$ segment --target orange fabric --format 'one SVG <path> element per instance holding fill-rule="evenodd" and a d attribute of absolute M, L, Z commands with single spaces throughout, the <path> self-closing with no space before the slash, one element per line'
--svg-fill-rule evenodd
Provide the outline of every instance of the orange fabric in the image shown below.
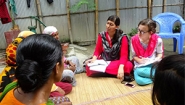
<path fill-rule="evenodd" d="M 1 105 L 26 105 L 17 100 L 14 96 L 14 89 L 13 89 L 9 91 L 3 99 L 0 104 Z M 47 105 L 45 104 L 39 104 L 42 105 Z"/>

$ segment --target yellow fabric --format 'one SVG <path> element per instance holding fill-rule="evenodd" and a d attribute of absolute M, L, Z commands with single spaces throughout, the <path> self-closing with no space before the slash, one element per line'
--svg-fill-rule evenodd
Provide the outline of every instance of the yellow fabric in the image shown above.
<path fill-rule="evenodd" d="M 56 91 L 56 90 L 58 87 L 54 84 L 53 83 L 51 90 L 51 92 Z"/>
<path fill-rule="evenodd" d="M 19 33 L 18 37 L 22 37 L 26 38 L 28 36 L 35 34 L 34 32 L 30 31 L 23 31 Z"/>

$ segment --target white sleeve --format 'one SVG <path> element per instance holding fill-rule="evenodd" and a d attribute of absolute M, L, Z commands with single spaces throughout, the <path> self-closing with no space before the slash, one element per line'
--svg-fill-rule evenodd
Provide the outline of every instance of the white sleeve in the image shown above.
<path fill-rule="evenodd" d="M 163 49 L 163 42 L 161 38 L 158 38 L 157 47 L 157 53 L 160 54 L 164 52 Z"/>

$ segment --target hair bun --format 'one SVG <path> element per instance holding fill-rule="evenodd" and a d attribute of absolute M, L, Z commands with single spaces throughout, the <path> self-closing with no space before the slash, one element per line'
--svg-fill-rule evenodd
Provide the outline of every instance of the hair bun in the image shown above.
<path fill-rule="evenodd" d="M 19 86 L 23 88 L 20 88 L 26 93 L 31 92 L 37 89 L 38 86 L 39 88 L 39 84 L 43 84 L 38 82 L 40 81 L 42 76 L 41 69 L 39 65 L 36 61 L 26 59 L 21 65 L 18 65 L 17 69 L 16 67 L 15 75 L 18 80 L 19 80 L 18 83 Z"/>

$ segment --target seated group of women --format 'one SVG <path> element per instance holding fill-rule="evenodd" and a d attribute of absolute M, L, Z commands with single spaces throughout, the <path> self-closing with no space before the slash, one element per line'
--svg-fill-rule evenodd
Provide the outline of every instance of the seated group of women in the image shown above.
<path fill-rule="evenodd" d="M 183 97 L 184 81 L 184 63 L 185 59 L 184 55 L 173 55 L 169 57 L 163 59 L 163 46 L 162 39 L 158 37 L 155 33 L 156 24 L 153 20 L 149 19 L 145 19 L 138 23 L 138 34 L 132 37 L 130 43 L 128 38 L 119 27 L 120 23 L 120 18 L 112 14 L 107 20 L 106 27 L 106 31 L 99 33 L 97 42 L 93 57 L 85 62 L 86 66 L 86 72 L 88 76 L 95 76 L 99 74 L 113 75 L 122 80 L 131 74 L 134 69 L 134 75 L 136 82 L 140 85 L 146 85 L 152 83 L 151 77 L 155 78 L 154 85 L 152 96 L 153 104 L 160 103 L 163 105 L 171 105 L 167 103 L 177 104 L 179 105 L 184 103 Z M 52 92 L 56 92 L 56 90 L 64 95 L 70 92 L 72 88 L 70 88 L 72 85 L 59 85 L 62 79 L 63 72 L 65 71 L 65 63 L 69 64 L 68 69 L 72 71 L 73 75 L 81 71 L 76 64 L 70 63 L 66 61 L 63 55 L 61 44 L 58 40 L 58 34 L 55 28 L 55 32 L 48 31 L 41 34 L 34 34 L 30 32 L 26 34 L 21 33 L 16 40 L 14 40 L 7 50 L 9 53 L 7 60 L 7 65 L 4 71 L 1 75 L 1 81 L 6 84 L 9 82 L 10 84 L 5 88 L 1 89 L 1 91 L 4 90 L 0 96 L 0 105 L 24 105 L 22 104 L 31 105 L 41 105 L 68 104 L 72 104 L 68 98 L 64 97 L 52 97 Z M 88 65 L 102 59 L 108 64 L 100 71 L 92 69 L 92 67 Z M 176 81 L 182 84 L 177 84 L 178 91 L 174 92 L 173 88 L 166 89 L 167 86 L 172 86 L 170 81 L 166 85 L 162 85 L 169 77 L 168 75 L 175 77 L 171 80 L 174 85 Z M 162 59 L 158 66 L 152 68 L 152 64 L 161 60 Z M 132 61 L 130 61 L 130 52 L 129 48 L 131 47 L 132 54 Z M 167 97 L 171 95 L 172 100 L 168 100 Z M 9 80 L 5 81 L 4 82 L 4 78 L 9 78 Z M 57 96 L 58 93 L 54 93 L 53 96 Z M 178 66 L 176 66 L 175 62 L 178 62 Z M 67 77 L 63 79 L 69 81 Z M 164 88 L 167 91 L 160 90 Z M 69 76 L 70 72 L 65 75 Z M 176 97 L 182 97 L 177 99 Z"/>

